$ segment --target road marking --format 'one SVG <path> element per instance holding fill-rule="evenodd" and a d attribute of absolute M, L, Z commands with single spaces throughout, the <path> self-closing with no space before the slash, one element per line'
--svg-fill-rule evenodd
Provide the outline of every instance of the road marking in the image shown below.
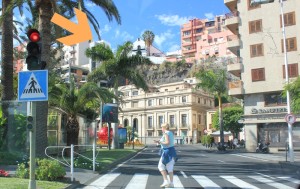
<path fill-rule="evenodd" d="M 147 182 L 149 175 L 147 174 L 142 174 L 136 173 L 130 181 L 128 185 L 127 185 L 125 189 L 145 189 L 147 184 Z"/>
<path fill-rule="evenodd" d="M 218 185 L 216 184 L 211 180 L 205 176 L 199 175 L 192 175 L 193 178 L 205 189 L 223 189 Z"/>
<path fill-rule="evenodd" d="M 240 188 L 255 189 L 259 189 L 259 188 L 248 183 L 242 180 L 237 178 L 234 176 L 219 176 L 222 178 L 226 180 L 239 187 Z"/>
<path fill-rule="evenodd" d="M 121 174 L 119 173 L 110 173 L 106 174 L 102 176 L 87 186 L 82 189 L 104 189 L 114 180 Z"/>
<path fill-rule="evenodd" d="M 286 185 L 279 183 L 277 183 L 272 180 L 259 176 L 249 176 L 249 178 L 251 178 L 260 182 L 265 183 L 263 184 L 269 185 L 276 188 L 281 189 L 295 189 L 292 187 L 290 187 Z"/>
<path fill-rule="evenodd" d="M 225 161 L 219 160 L 217 161 L 220 161 L 218 162 L 225 163 Z"/>
<path fill-rule="evenodd" d="M 286 180 L 290 182 L 297 183 L 295 184 L 300 184 L 300 181 L 297 179 L 289 177 L 277 177 L 280 179 Z"/>
<path fill-rule="evenodd" d="M 269 161 L 264 159 L 254 157 L 246 156 L 238 154 L 229 154 L 232 155 L 238 156 L 246 158 L 259 160 L 264 161 Z"/>
<path fill-rule="evenodd" d="M 207 156 L 202 154 L 199 156 L 205 157 Z"/>
<path fill-rule="evenodd" d="M 274 180 L 275 179 L 277 179 L 268 175 L 263 174 L 258 172 L 255 172 L 255 173 L 263 176 Z"/>
<path fill-rule="evenodd" d="M 178 176 L 176 175 L 175 174 L 173 178 L 174 188 L 179 189 L 184 189 L 184 187 L 181 182 Z"/>
<path fill-rule="evenodd" d="M 183 175 L 184 178 L 188 178 L 188 176 L 182 171 L 179 172 Z"/>

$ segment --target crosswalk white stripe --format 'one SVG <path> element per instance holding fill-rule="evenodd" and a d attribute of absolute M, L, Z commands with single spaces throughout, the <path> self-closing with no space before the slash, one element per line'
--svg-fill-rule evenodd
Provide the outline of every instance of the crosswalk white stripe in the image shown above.
<path fill-rule="evenodd" d="M 259 176 L 248 176 L 251 178 L 263 183 L 279 189 L 293 189 L 293 187 L 290 187 L 286 185 L 279 183 L 276 182 L 272 180 Z"/>
<path fill-rule="evenodd" d="M 193 178 L 205 189 L 221 189 L 221 187 L 220 186 L 216 184 L 211 180 L 205 176 L 201 175 L 192 175 Z"/>
<path fill-rule="evenodd" d="M 147 174 L 142 174 L 136 173 L 130 181 L 128 185 L 127 185 L 125 189 L 145 189 L 147 184 L 147 182 L 149 175 Z"/>
<path fill-rule="evenodd" d="M 219 176 L 222 178 L 241 188 L 254 189 L 259 189 L 259 188 L 248 183 L 242 180 L 237 178 L 234 176 Z"/>
<path fill-rule="evenodd" d="M 121 174 L 119 173 L 110 173 L 106 174 L 96 180 L 87 186 L 82 189 L 104 189 L 114 180 Z"/>
<path fill-rule="evenodd" d="M 184 187 L 181 182 L 178 176 L 176 175 L 174 175 L 173 180 L 174 184 L 174 188 L 179 189 L 184 189 Z"/>
<path fill-rule="evenodd" d="M 300 184 L 300 180 L 294 178 L 288 177 L 278 177 L 278 178 L 289 181 L 290 182 L 297 183 L 295 184 Z"/>

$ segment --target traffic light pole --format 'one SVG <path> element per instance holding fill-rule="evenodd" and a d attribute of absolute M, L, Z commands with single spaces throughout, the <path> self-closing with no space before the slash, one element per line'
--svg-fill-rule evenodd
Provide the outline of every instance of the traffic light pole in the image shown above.
<path fill-rule="evenodd" d="M 30 101 L 32 102 L 27 102 L 27 111 L 28 116 L 32 116 L 33 117 L 33 121 L 32 128 L 30 131 L 29 136 L 30 134 L 30 169 L 29 182 L 28 189 L 36 189 L 35 171 L 35 167 L 36 163 L 35 164 L 36 152 L 35 154 L 36 148 L 36 102 L 34 102 Z"/>

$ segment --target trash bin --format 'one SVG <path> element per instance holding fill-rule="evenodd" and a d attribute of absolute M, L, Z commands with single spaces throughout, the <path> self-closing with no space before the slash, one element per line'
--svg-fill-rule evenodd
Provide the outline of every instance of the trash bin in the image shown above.
<path fill-rule="evenodd" d="M 124 149 L 124 143 L 119 143 L 119 149 Z"/>

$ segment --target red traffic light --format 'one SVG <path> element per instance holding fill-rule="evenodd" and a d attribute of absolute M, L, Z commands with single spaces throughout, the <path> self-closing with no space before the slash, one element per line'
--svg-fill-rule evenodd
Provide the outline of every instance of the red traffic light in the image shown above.
<path fill-rule="evenodd" d="M 34 29 L 30 29 L 29 31 L 28 29 L 27 35 L 30 41 L 35 42 L 41 41 L 40 40 L 40 34 L 38 30 Z"/>

